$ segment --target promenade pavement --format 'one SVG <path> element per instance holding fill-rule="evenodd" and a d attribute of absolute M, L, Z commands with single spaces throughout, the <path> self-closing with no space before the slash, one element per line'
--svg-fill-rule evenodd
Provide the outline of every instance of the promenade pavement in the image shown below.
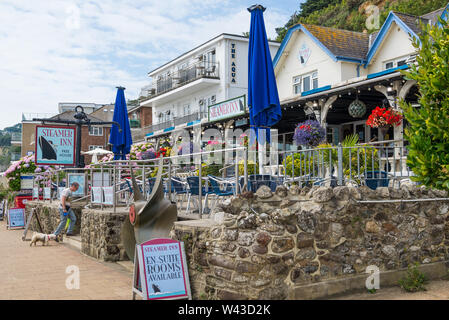
<path fill-rule="evenodd" d="M 116 263 L 100 262 L 62 244 L 51 240 L 48 246 L 42 246 L 41 241 L 35 246 L 30 247 L 30 241 L 22 241 L 23 229 L 17 230 L 6 230 L 6 221 L 0 221 L 0 299 L 7 300 L 11 299 L 54 300 L 90 299 L 103 300 L 131 299 L 132 273 Z M 79 289 L 76 289 L 76 283 L 74 279 L 75 271 L 78 267 L 79 273 Z M 31 238 L 32 232 L 29 232 L 27 237 Z M 70 290 L 66 285 L 67 281 L 69 285 Z"/>

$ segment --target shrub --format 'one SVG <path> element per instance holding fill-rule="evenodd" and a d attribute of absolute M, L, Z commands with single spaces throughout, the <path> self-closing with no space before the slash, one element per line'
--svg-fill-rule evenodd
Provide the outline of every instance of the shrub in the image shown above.
<path fill-rule="evenodd" d="M 427 289 L 423 286 L 428 282 L 428 280 L 427 276 L 418 269 L 418 263 L 413 264 L 415 265 L 409 265 L 408 268 L 406 276 L 399 280 L 399 284 L 401 288 L 408 292 L 411 292 L 424 291 Z"/>
<path fill-rule="evenodd" d="M 409 142 L 407 164 L 415 175 L 410 178 L 414 181 L 419 182 L 428 187 L 449 190 L 449 115 L 449 30 L 447 22 L 441 21 L 442 27 L 425 25 L 419 39 L 414 39 L 413 44 L 418 52 L 416 59 L 418 65 L 412 65 L 409 72 L 402 72 L 406 77 L 416 81 L 419 88 L 419 100 L 420 108 L 415 108 L 404 101 L 400 101 L 400 105 L 404 111 L 404 115 L 410 126 L 405 129 L 405 135 Z"/>

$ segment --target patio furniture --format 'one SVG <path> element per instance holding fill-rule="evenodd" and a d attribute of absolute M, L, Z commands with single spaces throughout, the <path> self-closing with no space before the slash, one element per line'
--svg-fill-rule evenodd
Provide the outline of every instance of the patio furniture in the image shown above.
<path fill-rule="evenodd" d="M 233 184 L 220 178 L 215 176 L 209 175 L 208 178 L 209 183 L 210 181 L 211 189 L 212 189 L 210 194 L 216 195 L 216 198 L 212 206 L 211 211 L 212 212 L 215 208 L 219 199 L 225 197 L 231 196 L 234 195 Z M 224 184 L 225 184 L 227 185 L 224 191 L 221 187 Z M 228 186 L 231 186 L 231 190 L 229 190 Z"/>
<path fill-rule="evenodd" d="M 199 207 L 199 200 L 200 202 L 199 195 L 199 184 L 200 186 L 199 178 L 198 176 L 194 176 L 192 177 L 187 177 L 187 182 L 189 187 L 188 191 L 188 195 L 187 206 L 185 212 L 186 214 L 189 210 L 190 206 L 190 201 L 193 195 L 198 197 L 197 203 L 198 205 L 197 207 Z M 205 204 L 207 204 L 207 199 L 209 194 L 213 192 L 210 191 L 205 189 L 207 188 L 201 186 L 202 196 L 205 196 Z M 208 210 L 205 209 L 208 209 L 207 206 L 203 206 L 203 208 L 202 213 Z"/>

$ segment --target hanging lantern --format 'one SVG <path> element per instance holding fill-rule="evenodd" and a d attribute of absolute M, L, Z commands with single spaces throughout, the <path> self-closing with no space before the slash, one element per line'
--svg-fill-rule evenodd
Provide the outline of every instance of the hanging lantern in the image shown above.
<path fill-rule="evenodd" d="M 364 116 L 366 112 L 366 107 L 365 103 L 364 103 L 357 98 L 349 105 L 348 110 L 349 115 L 350 115 L 355 118 L 360 118 Z"/>

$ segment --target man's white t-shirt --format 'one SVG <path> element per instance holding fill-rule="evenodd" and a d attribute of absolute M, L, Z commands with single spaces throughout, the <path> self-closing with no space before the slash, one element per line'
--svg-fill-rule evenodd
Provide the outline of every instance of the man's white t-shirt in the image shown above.
<path fill-rule="evenodd" d="M 70 203 L 68 201 L 69 199 L 72 195 L 72 190 L 71 192 L 70 188 L 65 188 L 61 193 L 59 208 L 61 209 L 65 209 L 62 206 L 62 197 L 65 197 L 65 204 L 66 206 L 70 206 Z"/>

